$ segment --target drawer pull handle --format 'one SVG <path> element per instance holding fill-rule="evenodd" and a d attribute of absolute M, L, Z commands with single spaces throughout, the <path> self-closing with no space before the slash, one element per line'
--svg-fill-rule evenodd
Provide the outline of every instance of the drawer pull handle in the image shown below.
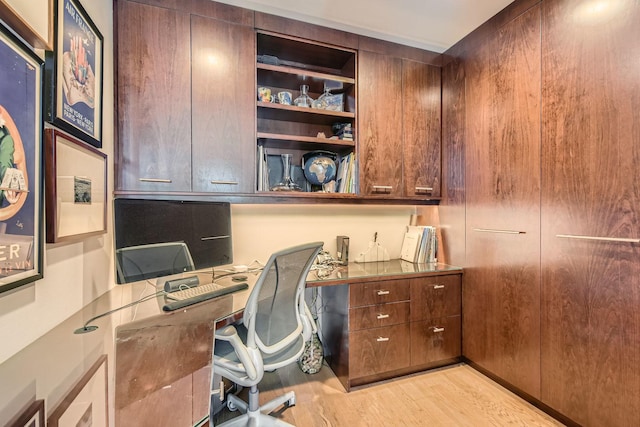
<path fill-rule="evenodd" d="M 416 186 L 415 189 L 416 192 L 433 192 L 433 187 L 424 187 Z"/>
<path fill-rule="evenodd" d="M 389 318 L 389 314 L 378 314 L 377 317 L 378 320 Z"/>
<path fill-rule="evenodd" d="M 490 233 L 505 234 L 526 234 L 526 232 L 524 231 L 512 230 L 489 229 L 479 228 L 473 228 L 473 231 L 478 232 Z"/>
<path fill-rule="evenodd" d="M 434 285 L 433 288 L 434 289 L 443 289 L 445 286 L 441 284 L 436 284 L 438 285 Z"/>
<path fill-rule="evenodd" d="M 236 181 L 215 180 L 211 180 L 210 182 L 211 184 L 230 185 L 238 185 L 238 182 Z"/>
<path fill-rule="evenodd" d="M 573 235 L 559 234 L 555 236 L 558 238 L 577 239 L 602 241 L 611 242 L 634 243 L 640 243 L 640 239 L 628 238 L 619 238 L 599 237 L 595 236 Z"/>
<path fill-rule="evenodd" d="M 445 328 L 441 327 L 433 327 L 433 332 L 435 333 L 439 333 L 444 332 Z"/>
<path fill-rule="evenodd" d="M 390 293 L 390 291 L 386 290 L 378 290 L 377 293 L 378 296 L 389 295 Z"/>
<path fill-rule="evenodd" d="M 385 342 L 389 341 L 389 338 L 387 337 L 378 337 L 376 341 L 379 342 Z"/>
<path fill-rule="evenodd" d="M 168 179 L 152 178 L 139 178 L 139 181 L 141 182 L 145 182 L 164 183 L 172 183 L 172 180 Z"/>
<path fill-rule="evenodd" d="M 393 187 L 394 186 L 380 185 L 373 185 L 372 187 L 374 191 L 383 191 L 388 192 L 392 191 Z"/>

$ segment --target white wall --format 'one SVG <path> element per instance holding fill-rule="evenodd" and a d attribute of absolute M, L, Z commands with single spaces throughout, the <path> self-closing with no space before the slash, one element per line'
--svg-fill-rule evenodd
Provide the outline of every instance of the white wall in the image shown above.
<path fill-rule="evenodd" d="M 112 247 L 111 220 L 108 220 L 108 234 L 88 239 L 78 243 L 49 245 L 45 247 L 43 268 L 44 278 L 34 283 L 0 295 L 0 364 L 66 319 L 113 286 Z M 103 151 L 108 155 L 109 173 L 108 194 L 112 194 L 113 184 L 113 44 L 112 1 L 83 1 L 82 4 L 104 37 Z M 48 30 L 46 16 L 49 0 L 8 0 L 14 9 L 21 11 L 23 19 L 27 22 L 45 38 Z M 107 218 L 111 218 L 110 207 Z"/>

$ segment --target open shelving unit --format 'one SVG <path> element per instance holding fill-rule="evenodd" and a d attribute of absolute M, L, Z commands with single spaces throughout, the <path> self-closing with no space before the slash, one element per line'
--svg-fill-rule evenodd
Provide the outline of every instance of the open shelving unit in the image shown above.
<path fill-rule="evenodd" d="M 276 100 L 278 92 L 287 91 L 292 94 L 292 102 L 300 95 L 300 85 L 308 85 L 311 98 L 315 100 L 325 92 L 325 87 L 330 87 L 332 95 L 342 95 L 341 111 L 281 104 L 276 102 L 264 102 L 256 98 L 258 168 L 257 187 L 258 192 L 269 193 L 270 182 L 263 174 L 269 175 L 267 157 L 288 153 L 292 155 L 292 174 L 302 174 L 302 158 L 306 153 L 319 150 L 332 152 L 337 155 L 336 167 L 340 165 L 341 159 L 349 157 L 355 161 L 357 144 L 356 139 L 356 51 L 288 36 L 259 31 L 257 35 L 256 88 L 268 87 Z M 353 140 L 334 138 L 333 125 L 337 123 L 350 124 L 354 133 Z M 355 184 L 351 191 L 355 193 Z M 317 197 L 326 197 L 319 193 Z"/>

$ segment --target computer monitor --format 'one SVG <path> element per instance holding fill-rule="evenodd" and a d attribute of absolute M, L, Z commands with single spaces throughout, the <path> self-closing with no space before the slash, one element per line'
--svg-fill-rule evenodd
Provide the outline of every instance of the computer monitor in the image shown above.
<path fill-rule="evenodd" d="M 122 259 L 122 253 L 128 253 L 125 249 L 147 245 L 183 243 L 191 257 L 194 270 L 200 270 L 233 263 L 232 249 L 230 203 L 223 202 L 116 198 L 114 202 L 114 225 L 116 264 Z M 138 280 L 165 276 L 169 265 L 164 269 L 158 265 L 144 264 L 143 272 L 130 277 L 117 273 L 117 283 L 126 283 Z M 168 262 L 163 260 L 160 264 Z"/>
<path fill-rule="evenodd" d="M 168 243 L 162 243 L 134 246 L 122 248 L 116 250 L 116 262 L 118 281 L 124 283 L 165 276 L 172 275 L 195 270 L 193 260 L 185 243 L 181 242 L 172 242 Z"/>

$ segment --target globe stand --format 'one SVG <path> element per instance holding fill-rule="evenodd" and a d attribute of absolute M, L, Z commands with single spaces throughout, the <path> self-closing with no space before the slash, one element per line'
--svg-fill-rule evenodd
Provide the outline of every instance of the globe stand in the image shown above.
<path fill-rule="evenodd" d="M 281 158 L 283 165 L 283 175 L 282 179 L 279 183 L 275 185 L 270 188 L 271 191 L 302 191 L 301 187 L 294 182 L 291 178 L 291 154 L 281 154 Z"/>

